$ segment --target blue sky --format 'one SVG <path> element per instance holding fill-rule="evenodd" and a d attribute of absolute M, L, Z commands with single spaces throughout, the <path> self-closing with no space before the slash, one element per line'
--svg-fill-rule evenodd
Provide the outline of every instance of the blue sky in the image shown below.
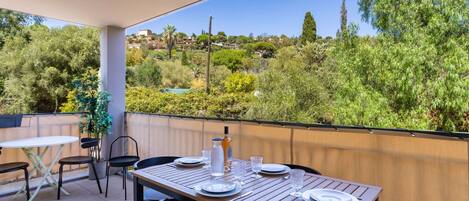
<path fill-rule="evenodd" d="M 277 35 L 284 34 L 290 36 L 298 36 L 300 35 L 305 12 L 311 11 L 317 24 L 317 33 L 321 36 L 335 36 L 336 32 L 340 26 L 340 12 L 341 0 L 205 0 L 204 2 L 138 25 L 131 27 L 126 30 L 127 34 L 131 34 L 143 29 L 150 29 L 155 32 L 160 33 L 166 24 L 171 24 L 175 25 L 178 31 L 190 34 L 194 33 L 200 34 L 202 30 L 208 30 L 208 16 L 213 15 L 213 33 L 223 31 L 229 35 L 248 35 L 251 33 L 258 35 L 265 33 L 271 35 Z M 348 12 L 348 23 L 353 22 L 359 24 L 359 35 L 375 35 L 376 31 L 367 23 L 361 20 L 361 16 L 358 10 L 357 0 L 347 0 L 346 4 Z M 68 23 L 47 19 L 46 24 L 52 27 L 62 26 Z"/>

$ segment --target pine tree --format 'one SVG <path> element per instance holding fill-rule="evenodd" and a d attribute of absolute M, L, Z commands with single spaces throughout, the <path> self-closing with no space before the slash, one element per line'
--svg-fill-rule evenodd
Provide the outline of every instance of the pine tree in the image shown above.
<path fill-rule="evenodd" d="M 186 66 L 190 64 L 188 58 L 187 54 L 185 50 L 182 51 L 181 60 L 181 64 Z"/>
<path fill-rule="evenodd" d="M 316 40 L 316 24 L 311 12 L 307 12 L 305 15 L 303 26 L 303 28 L 301 38 L 301 43 L 304 44 L 307 42 L 312 42 Z"/>
<path fill-rule="evenodd" d="M 345 0 L 342 0 L 341 13 L 341 25 L 340 30 L 342 33 L 346 32 L 347 26 L 347 12 L 345 2 Z"/>

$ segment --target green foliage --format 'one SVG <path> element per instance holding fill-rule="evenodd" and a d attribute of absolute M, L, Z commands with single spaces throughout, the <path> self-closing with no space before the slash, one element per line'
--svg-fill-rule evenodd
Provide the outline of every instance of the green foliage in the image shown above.
<path fill-rule="evenodd" d="M 172 53 L 173 47 L 174 47 L 176 43 L 176 39 L 175 35 L 176 31 L 176 27 L 173 25 L 169 25 L 169 24 L 164 27 L 163 38 L 166 44 L 168 52 L 169 59 L 172 59 Z"/>
<path fill-rule="evenodd" d="M 196 44 L 197 44 L 199 48 L 203 49 L 207 48 L 208 44 L 208 35 L 206 34 L 202 34 L 198 36 L 197 35 Z"/>
<path fill-rule="evenodd" d="M 23 37 L 26 39 L 28 38 L 28 34 L 24 31 L 25 27 L 31 24 L 41 24 L 45 20 L 41 17 L 34 16 L 21 13 L 0 8 L 0 49 L 2 48 L 5 42 L 8 38 L 18 36 Z"/>
<path fill-rule="evenodd" d="M 237 71 L 242 65 L 243 58 L 245 57 L 246 53 L 244 50 L 231 50 L 227 49 L 225 50 L 221 50 L 214 53 L 213 54 L 213 60 L 212 60 L 214 65 L 223 65 L 233 72 Z"/>
<path fill-rule="evenodd" d="M 155 51 L 149 51 L 148 57 L 155 59 L 161 60 L 165 60 L 167 57 L 167 52 L 162 51 L 158 50 L 153 50 Z"/>
<path fill-rule="evenodd" d="M 0 98 L 0 113 L 16 113 L 49 112 L 55 111 L 57 106 L 61 104 L 65 100 L 66 92 L 73 88 L 70 84 L 75 77 L 80 75 L 90 66 L 96 67 L 100 65 L 99 58 L 99 35 L 97 30 L 88 28 L 82 28 L 74 26 L 67 26 L 59 29 L 55 28 L 50 29 L 41 25 L 35 25 L 23 28 L 23 32 L 29 35 L 28 40 L 19 35 L 7 38 L 3 47 L 0 51 L 0 77 L 5 78 L 4 83 L 4 90 L 3 94 Z"/>
<path fill-rule="evenodd" d="M 189 59 L 188 58 L 187 53 L 186 51 L 182 51 L 181 56 L 181 64 L 186 66 L 189 65 L 190 65 Z"/>
<path fill-rule="evenodd" d="M 252 54 L 255 52 L 256 52 L 260 53 L 263 58 L 269 58 L 273 57 L 277 48 L 276 49 L 275 45 L 269 42 L 265 42 L 261 41 L 262 42 L 258 42 L 245 45 L 244 47 L 246 50 L 248 54 Z"/>
<path fill-rule="evenodd" d="M 316 23 L 311 13 L 312 12 L 306 12 L 303 24 L 303 28 L 301 36 L 301 42 L 302 44 L 306 44 L 306 42 L 314 42 L 316 39 Z"/>
<path fill-rule="evenodd" d="M 58 111 L 57 110 L 59 106 L 59 99 L 62 95 L 62 94 L 66 93 L 66 84 L 67 78 L 70 76 L 65 72 L 60 72 L 57 68 L 53 67 L 47 67 L 40 75 L 40 80 L 38 80 L 38 84 L 40 87 L 44 88 L 47 93 L 54 99 L 55 105 L 54 109 L 54 113 Z"/>
<path fill-rule="evenodd" d="M 255 88 L 255 79 L 256 79 L 255 75 L 251 74 L 243 73 L 236 72 L 227 77 L 225 81 L 224 80 L 224 85 L 226 92 L 230 93 L 239 92 L 252 92 Z"/>
<path fill-rule="evenodd" d="M 157 64 L 161 66 L 162 82 L 162 86 L 166 88 L 188 88 L 191 86 L 191 82 L 193 77 L 191 69 L 187 67 L 182 65 L 178 62 L 172 61 L 162 61 Z"/>
<path fill-rule="evenodd" d="M 247 118 L 287 121 L 315 122 L 329 120 L 331 115 L 329 112 L 331 108 L 330 100 L 330 96 L 327 92 L 326 88 L 320 80 L 319 76 L 314 72 L 310 70 L 308 66 L 301 57 L 301 51 L 293 47 L 287 47 L 279 50 L 276 57 L 271 63 L 270 68 L 260 74 L 258 78 L 258 85 L 257 89 L 259 93 L 256 100 L 247 113 Z"/>
<path fill-rule="evenodd" d="M 137 49 L 135 48 L 133 49 L 128 49 L 126 52 L 126 66 L 134 66 L 139 65 L 143 62 L 144 58 L 143 52 L 141 49 Z"/>
<path fill-rule="evenodd" d="M 248 94 L 241 93 L 219 94 L 215 94 L 207 95 L 206 93 L 199 91 L 193 91 L 183 94 L 178 94 L 164 93 L 148 88 L 134 87 L 136 88 L 128 88 L 126 95 L 126 107 L 127 111 L 132 112 L 160 113 L 167 114 L 175 114 L 195 116 L 205 116 L 222 117 L 241 118 L 247 110 L 252 97 Z"/>
<path fill-rule="evenodd" d="M 107 134 L 112 124 L 112 117 L 107 113 L 108 105 L 110 101 L 110 95 L 105 91 L 101 91 L 98 89 L 99 85 L 99 80 L 98 71 L 91 68 L 88 68 L 86 72 L 79 78 L 73 80 L 73 84 L 75 93 L 75 99 L 78 111 L 83 112 L 82 119 L 80 126 L 80 131 L 87 134 L 91 137 L 96 138 L 102 138 L 102 136 Z"/>
<path fill-rule="evenodd" d="M 66 98 L 66 102 L 62 103 L 62 104 L 59 109 L 60 109 L 61 112 L 77 112 L 79 111 L 77 107 L 76 100 L 76 91 L 74 90 L 72 90 L 68 92 Z"/>
<path fill-rule="evenodd" d="M 161 69 L 155 59 L 150 58 L 146 58 L 141 65 L 136 66 L 135 71 L 135 78 L 138 85 L 148 87 L 157 87 L 161 84 L 162 80 Z"/>
<path fill-rule="evenodd" d="M 346 0 L 342 0 L 341 10 L 340 15 L 341 22 L 340 31 L 341 33 L 346 32 L 347 26 L 347 11 L 345 3 Z"/>

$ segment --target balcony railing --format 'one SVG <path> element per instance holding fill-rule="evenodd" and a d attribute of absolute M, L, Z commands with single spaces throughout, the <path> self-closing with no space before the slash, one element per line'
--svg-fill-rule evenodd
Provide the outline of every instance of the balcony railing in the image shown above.
<path fill-rule="evenodd" d="M 12 140 L 26 138 L 46 136 L 59 135 L 73 136 L 80 137 L 79 126 L 80 113 L 73 113 L 65 114 L 38 114 L 24 115 L 22 121 L 21 127 L 11 128 L 4 128 L 0 129 L 0 141 Z M 29 162 L 24 153 L 19 149 L 3 149 L 0 156 L 0 160 L 2 163 L 6 162 L 25 161 Z M 80 148 L 78 143 L 72 143 L 74 144 L 65 145 L 62 157 L 78 154 L 77 153 L 86 155 L 87 151 Z M 10 173 L 0 174 L 0 184 L 8 183 L 20 179 L 25 175 L 20 171 Z M 52 159 L 52 153 L 56 152 L 52 150 L 47 152 L 44 158 L 44 162 L 48 166 Z M 68 166 L 63 170 L 68 171 L 82 168 L 87 166 Z M 57 165 L 52 169 L 53 173 L 59 172 L 58 171 L 59 166 Z M 37 176 L 37 172 L 29 172 L 35 177 Z M 42 151 L 42 148 L 38 148 L 37 151 Z"/>
<path fill-rule="evenodd" d="M 202 118 L 151 114 L 126 113 L 126 133 L 139 141 L 139 150 L 143 158 L 164 155 L 199 155 L 201 150 L 211 146 L 211 138 L 222 135 L 224 125 L 229 125 L 233 140 L 233 151 L 236 158 L 247 159 L 252 155 L 263 155 L 266 162 L 285 163 L 293 163 L 313 167 L 325 175 L 365 183 L 381 186 L 384 190 L 379 200 L 392 201 L 397 200 L 406 201 L 424 200 L 428 201 L 439 200 L 469 200 L 469 172 L 468 165 L 469 143 L 464 139 L 466 135 L 462 133 L 426 132 L 388 129 L 374 129 L 359 127 L 347 127 L 312 125 L 289 123 L 247 121 Z M 130 147 L 129 152 L 135 151 Z"/>
<path fill-rule="evenodd" d="M 391 201 L 396 200 L 406 201 L 421 200 L 469 200 L 469 159 L 469 144 L 463 133 L 456 133 L 426 132 L 399 130 L 373 129 L 358 127 L 342 127 L 325 125 L 320 126 L 291 123 L 264 122 L 198 118 L 166 115 L 126 113 L 126 134 L 135 137 L 139 143 L 140 152 L 143 158 L 164 155 L 199 155 L 201 150 L 211 146 L 211 138 L 222 135 L 224 125 L 228 125 L 233 138 L 234 157 L 245 159 L 252 155 L 263 155 L 266 162 L 285 163 L 293 163 L 313 167 L 328 176 L 381 186 L 383 190 L 379 200 Z M 78 124 L 80 114 L 42 114 L 38 115 L 24 115 L 21 128 L 0 129 L 0 141 L 39 136 L 60 135 L 80 136 Z M 4 149 L 0 159 L 3 162 L 27 160 L 22 150 Z M 75 143 L 66 146 L 63 156 L 79 153 L 86 154 L 86 150 L 80 149 L 79 144 Z M 22 173 L 0 174 L 0 184 L 22 178 Z M 52 156 L 46 156 L 47 163 Z M 128 147 L 130 152 L 134 151 L 132 147 Z M 82 168 L 74 166 L 69 168 Z"/>

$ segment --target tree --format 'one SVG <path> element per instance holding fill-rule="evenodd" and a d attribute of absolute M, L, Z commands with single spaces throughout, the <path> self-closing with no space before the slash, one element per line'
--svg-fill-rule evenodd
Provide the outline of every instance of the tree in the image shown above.
<path fill-rule="evenodd" d="M 34 25 L 23 28 L 23 32 L 29 34 L 28 38 L 18 35 L 6 39 L 3 47 L 0 51 L 0 76 L 5 78 L 4 90 L 3 94 L 0 98 L 0 112 L 17 113 L 48 112 L 56 111 L 57 102 L 60 104 L 66 100 L 67 91 L 73 90 L 70 84 L 74 78 L 83 74 L 87 67 L 97 68 L 100 64 L 99 59 L 99 33 L 96 29 L 73 26 L 67 26 L 60 28 L 48 28 L 42 25 Z"/>
<path fill-rule="evenodd" d="M 469 54 L 467 50 L 469 46 L 469 41 L 467 40 L 469 15 L 467 2 L 463 0 L 443 0 L 436 3 L 429 1 L 416 2 L 412 1 L 406 2 L 392 2 L 381 0 L 376 1 L 360 0 L 359 4 L 362 17 L 372 23 L 379 33 L 376 45 L 361 48 L 356 50 L 357 60 L 368 61 L 353 67 L 364 77 L 365 84 L 374 87 L 384 94 L 390 97 L 390 104 L 393 110 L 403 116 L 407 113 L 425 117 L 425 128 L 451 131 L 455 130 L 464 131 L 469 130 L 465 117 L 469 108 L 469 85 L 467 81 L 467 72 L 469 72 Z M 381 75 L 373 80 L 372 73 Z"/>
<path fill-rule="evenodd" d="M 307 70 L 307 66 L 304 62 L 300 51 L 294 47 L 287 47 L 279 50 L 276 57 L 272 61 L 268 69 L 261 73 L 258 77 L 257 88 L 259 94 L 247 113 L 247 118 L 258 119 L 264 119 L 282 121 L 295 121 L 311 123 L 315 123 L 319 121 L 330 120 L 331 116 L 329 112 L 332 109 L 329 92 L 320 79 L 321 74 Z"/>
<path fill-rule="evenodd" d="M 158 63 L 161 67 L 162 80 L 162 86 L 166 88 L 190 88 L 193 77 L 192 70 L 187 67 L 182 65 L 178 62 L 170 61 L 163 61 Z"/>
<path fill-rule="evenodd" d="M 316 39 L 316 24 L 311 12 L 306 12 L 304 20 L 302 33 L 301 38 L 301 42 L 302 44 L 306 44 L 306 42 L 314 42 Z"/>
<path fill-rule="evenodd" d="M 346 32 L 347 26 L 347 11 L 345 3 L 346 0 L 342 0 L 341 10 L 340 15 L 341 13 L 341 25 L 340 30 L 342 33 Z"/>
<path fill-rule="evenodd" d="M 227 77 L 228 78 L 224 81 L 224 85 L 225 89 L 228 93 L 243 92 L 252 92 L 255 88 L 255 79 L 256 79 L 255 75 L 251 74 L 236 72 Z"/>
<path fill-rule="evenodd" d="M 40 86 L 45 89 L 46 92 L 51 96 L 54 101 L 54 111 L 52 112 L 56 113 L 59 106 L 59 100 L 67 91 L 66 85 L 69 83 L 66 83 L 68 76 L 69 76 L 66 71 L 64 72 L 60 72 L 57 68 L 53 67 L 47 67 L 40 75 L 40 79 L 38 82 L 39 86 Z"/>
<path fill-rule="evenodd" d="M 273 57 L 275 52 L 277 48 L 272 43 L 268 42 L 264 42 L 260 41 L 262 42 L 258 42 L 245 45 L 244 47 L 246 50 L 248 54 L 252 54 L 255 52 L 259 53 L 263 58 L 269 58 Z"/>
<path fill-rule="evenodd" d="M 172 50 L 176 43 L 176 41 L 175 34 L 176 30 L 175 26 L 169 24 L 164 27 L 163 38 L 166 44 L 168 52 L 169 59 L 172 59 Z"/>
<path fill-rule="evenodd" d="M 205 49 L 208 45 L 208 34 L 202 34 L 198 36 L 197 35 L 196 43 L 201 49 Z"/>
<path fill-rule="evenodd" d="M 142 63 L 144 59 L 143 51 L 140 49 L 135 48 L 131 49 L 128 49 L 126 52 L 126 66 L 134 66 L 138 65 Z"/>
<path fill-rule="evenodd" d="M 242 67 L 243 62 L 243 58 L 244 58 L 246 54 L 244 50 L 232 50 L 224 49 L 226 50 L 221 50 L 214 53 L 213 56 L 213 64 L 216 65 L 223 65 L 233 72 L 237 71 L 240 67 Z"/>
<path fill-rule="evenodd" d="M 190 64 L 187 54 L 185 50 L 183 50 L 181 54 L 181 64 L 186 66 L 190 65 Z"/>
<path fill-rule="evenodd" d="M 19 34 L 24 36 L 25 38 L 26 36 L 24 30 L 25 27 L 32 24 L 38 24 L 42 23 L 44 19 L 41 17 L 29 15 L 21 13 L 0 8 L 0 48 L 3 47 L 4 41 L 5 43 L 6 38 L 11 37 L 12 37 Z"/>
<path fill-rule="evenodd" d="M 154 59 L 150 58 L 146 58 L 142 63 L 142 64 L 136 67 L 136 80 L 139 85 L 142 86 L 154 88 L 158 87 L 161 84 L 162 78 L 160 66 L 158 64 Z"/>
<path fill-rule="evenodd" d="M 214 41 L 221 42 L 226 42 L 227 38 L 226 34 L 224 33 L 226 32 L 221 31 L 219 32 L 218 32 L 216 36 L 216 41 L 214 38 Z"/>

